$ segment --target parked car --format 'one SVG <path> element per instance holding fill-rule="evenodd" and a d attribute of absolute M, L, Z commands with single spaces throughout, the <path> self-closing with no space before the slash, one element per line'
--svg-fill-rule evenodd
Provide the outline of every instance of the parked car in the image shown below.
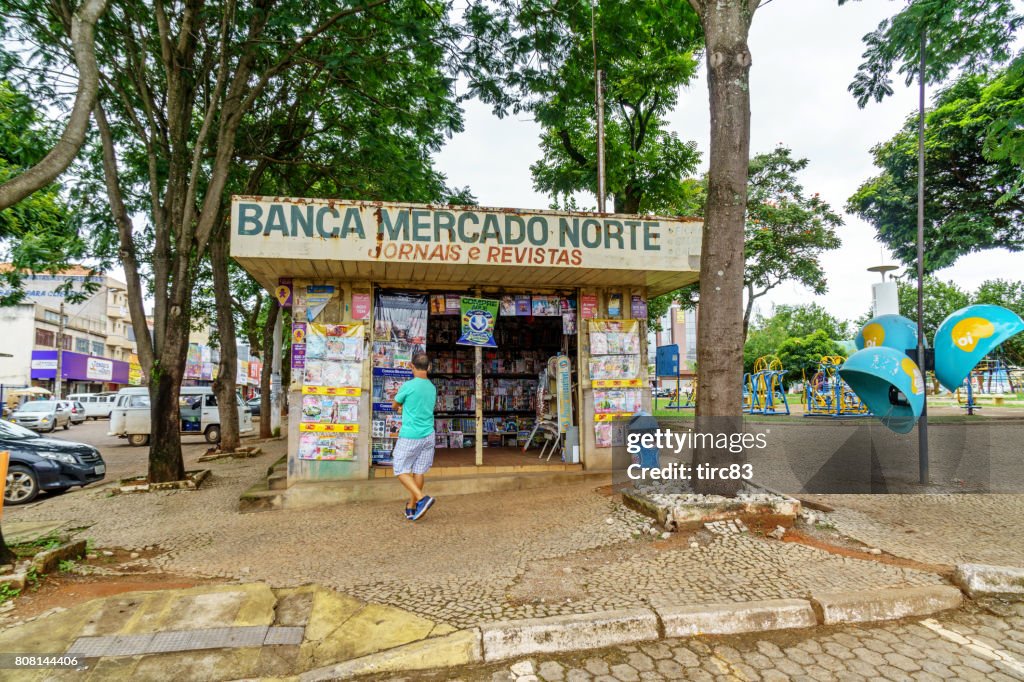
<path fill-rule="evenodd" d="M 255 417 L 260 417 L 261 397 L 255 397 L 245 402 L 250 411 L 250 414 Z"/>
<path fill-rule="evenodd" d="M 151 412 L 148 388 L 122 388 L 118 393 L 118 400 L 112 412 L 108 435 L 124 438 L 133 446 L 144 446 L 149 444 L 151 431 Z M 181 435 L 203 435 L 208 443 L 218 443 L 220 439 L 220 415 L 216 396 L 211 387 L 182 387 L 179 396 Z M 239 395 L 235 399 L 239 422 L 239 433 L 246 434 L 253 430 L 251 413 Z"/>
<path fill-rule="evenodd" d="M 84 486 L 103 479 L 105 475 L 105 464 L 98 450 L 90 445 L 43 437 L 28 429 L 0 419 L 0 449 L 7 450 L 10 454 L 6 486 L 4 494 L 4 504 L 14 505 L 25 504 L 34 500 L 41 490 L 56 494 L 75 486 Z"/>
<path fill-rule="evenodd" d="M 117 399 L 117 394 L 112 392 L 107 393 L 83 394 L 72 394 L 68 396 L 69 400 L 81 402 L 85 408 L 85 416 L 90 419 L 109 418 L 113 407 Z"/>
<path fill-rule="evenodd" d="M 71 413 L 70 420 L 73 425 L 84 423 L 86 420 L 87 414 L 85 406 L 80 401 L 68 401 L 70 405 L 70 409 Z"/>
<path fill-rule="evenodd" d="M 11 414 L 10 422 L 41 432 L 53 432 L 59 425 L 68 430 L 71 424 L 71 415 L 70 408 L 60 404 L 67 401 L 44 400 L 30 401 L 23 404 Z"/>

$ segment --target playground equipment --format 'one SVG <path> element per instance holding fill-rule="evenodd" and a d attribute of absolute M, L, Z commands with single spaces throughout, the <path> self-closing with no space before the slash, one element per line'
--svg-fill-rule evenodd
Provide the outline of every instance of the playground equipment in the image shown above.
<path fill-rule="evenodd" d="M 809 380 L 805 379 L 805 416 L 852 417 L 870 416 L 870 411 L 839 374 L 839 370 L 846 360 L 843 356 L 823 356 L 819 362 L 817 371 Z"/>
<path fill-rule="evenodd" d="M 889 428 L 898 433 L 905 433 L 911 430 L 919 417 L 925 404 L 925 387 L 920 367 L 905 353 L 917 345 L 916 325 L 905 318 L 893 315 L 883 315 L 870 320 L 858 336 L 859 350 L 848 358 L 838 370 L 839 376 L 849 384 L 851 391 Z M 951 392 L 957 391 L 982 359 L 1003 342 L 1024 330 L 1024 320 L 1008 309 L 993 305 L 971 305 L 952 313 L 940 325 L 935 335 L 935 375 L 939 382 Z"/>
<path fill-rule="evenodd" d="M 968 415 L 973 415 L 975 410 L 982 409 L 982 405 L 978 404 L 975 399 L 979 396 L 990 396 L 995 398 L 995 403 L 999 404 L 1004 396 L 1014 394 L 1020 387 L 1019 381 L 1014 376 L 1010 368 L 1002 358 L 997 357 L 989 359 L 982 360 L 971 372 L 962 385 L 956 392 L 957 401 L 961 408 L 966 409 Z"/>
<path fill-rule="evenodd" d="M 744 390 L 743 397 L 744 411 L 750 414 L 773 415 L 783 414 L 788 415 L 790 411 L 783 381 L 785 373 L 780 360 L 773 355 L 759 357 L 755 362 L 753 372 L 744 375 Z"/>

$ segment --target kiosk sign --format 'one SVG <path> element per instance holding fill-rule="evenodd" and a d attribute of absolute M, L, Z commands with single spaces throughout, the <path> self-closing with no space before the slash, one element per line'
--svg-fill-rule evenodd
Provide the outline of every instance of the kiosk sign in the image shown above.
<path fill-rule="evenodd" d="M 232 256 L 246 258 L 309 258 L 311 253 L 324 260 L 530 266 L 678 271 L 680 262 L 700 253 L 700 224 L 660 218 L 478 208 L 256 197 L 234 197 L 232 201 Z"/>

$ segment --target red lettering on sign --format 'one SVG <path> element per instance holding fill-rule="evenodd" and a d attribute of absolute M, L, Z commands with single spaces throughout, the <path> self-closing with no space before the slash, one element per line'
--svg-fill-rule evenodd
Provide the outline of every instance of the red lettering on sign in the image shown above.
<path fill-rule="evenodd" d="M 578 266 L 582 264 L 582 253 L 580 249 L 571 249 L 571 261 L 572 265 Z"/>
<path fill-rule="evenodd" d="M 411 256 L 414 249 L 413 245 L 409 243 L 404 243 L 400 245 L 398 253 L 398 260 L 407 259 Z"/>

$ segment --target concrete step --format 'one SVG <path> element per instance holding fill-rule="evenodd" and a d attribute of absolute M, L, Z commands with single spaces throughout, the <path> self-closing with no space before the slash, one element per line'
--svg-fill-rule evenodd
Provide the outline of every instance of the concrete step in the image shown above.
<path fill-rule="evenodd" d="M 269 490 L 285 490 L 288 486 L 287 471 L 276 471 L 268 477 L 267 481 Z"/>

